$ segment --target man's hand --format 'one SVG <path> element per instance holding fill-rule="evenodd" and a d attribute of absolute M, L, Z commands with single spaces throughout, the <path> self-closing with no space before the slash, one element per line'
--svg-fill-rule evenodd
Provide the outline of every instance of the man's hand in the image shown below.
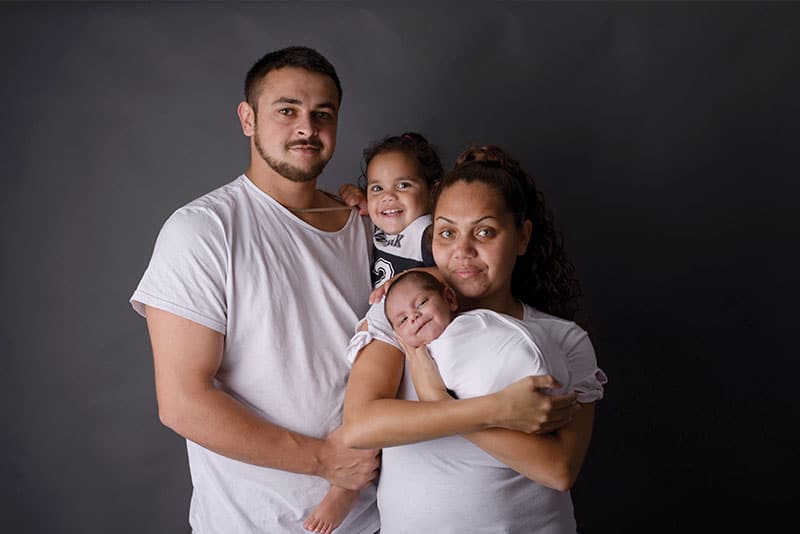
<path fill-rule="evenodd" d="M 527 376 L 494 394 L 498 401 L 498 420 L 494 426 L 530 433 L 544 434 L 558 429 L 570 422 L 574 414 L 579 408 L 577 401 L 577 394 L 573 393 L 559 396 L 548 396 L 544 391 L 548 389 L 560 387 L 559 383 L 549 374 L 539 376 Z"/>
<path fill-rule="evenodd" d="M 346 205 L 352 207 L 359 207 L 359 215 L 367 215 L 368 213 L 366 196 L 363 190 L 352 184 L 346 184 L 341 186 L 338 192 L 339 197 L 343 200 Z"/>
<path fill-rule="evenodd" d="M 365 487 L 377 477 L 380 464 L 380 450 L 372 449 L 354 449 L 346 447 L 343 442 L 341 426 L 324 438 L 324 444 L 319 459 L 320 464 L 317 474 L 327 480 L 333 485 L 352 490 L 359 490 Z"/>

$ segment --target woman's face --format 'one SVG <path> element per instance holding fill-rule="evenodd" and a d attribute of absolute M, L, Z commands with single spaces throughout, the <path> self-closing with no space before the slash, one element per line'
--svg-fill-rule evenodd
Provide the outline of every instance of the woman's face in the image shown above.
<path fill-rule="evenodd" d="M 522 228 L 517 228 L 512 215 L 507 209 L 500 193 L 488 185 L 478 182 L 467 183 L 462 181 L 450 186 L 441 192 L 434 215 L 433 252 L 435 262 L 447 281 L 457 292 L 461 310 L 483 307 L 497 311 L 503 311 L 515 302 L 511 294 L 511 276 L 517 256 L 524 253 L 530 236 L 531 223 L 527 220 Z"/>

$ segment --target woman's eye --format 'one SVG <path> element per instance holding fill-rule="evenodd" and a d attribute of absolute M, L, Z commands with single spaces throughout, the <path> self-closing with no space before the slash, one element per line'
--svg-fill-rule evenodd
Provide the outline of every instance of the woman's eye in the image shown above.
<path fill-rule="evenodd" d="M 443 230 L 439 232 L 439 236 L 445 239 L 449 239 L 453 237 L 453 232 L 449 230 Z"/>
<path fill-rule="evenodd" d="M 482 228 L 477 231 L 476 234 L 479 237 L 490 237 L 494 235 L 494 230 L 489 228 Z"/>

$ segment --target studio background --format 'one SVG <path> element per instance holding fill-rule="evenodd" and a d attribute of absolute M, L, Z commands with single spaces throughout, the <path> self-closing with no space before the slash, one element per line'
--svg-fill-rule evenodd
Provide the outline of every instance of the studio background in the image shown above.
<path fill-rule="evenodd" d="M 145 323 L 127 303 L 146 267 L 161 223 L 179 206 L 235 178 L 247 165 L 248 150 L 235 113 L 247 68 L 267 51 L 297 43 L 317 48 L 335 64 L 345 90 L 336 152 L 319 183 L 331 192 L 358 176 L 362 147 L 387 134 L 416 129 L 439 146 L 447 168 L 468 143 L 495 143 L 511 151 L 536 178 L 556 216 L 585 291 L 587 322 L 600 364 L 611 379 L 598 406 L 592 445 L 573 494 L 581 533 L 770 530 L 793 517 L 796 396 L 798 193 L 800 4 L 759 2 L 484 3 L 470 8 L 425 3 L 393 7 L 354 3 L 0 3 L 2 166 L 4 411 L 0 529 L 5 532 L 186 533 L 190 486 L 184 441 L 158 422 L 151 354 Z"/>

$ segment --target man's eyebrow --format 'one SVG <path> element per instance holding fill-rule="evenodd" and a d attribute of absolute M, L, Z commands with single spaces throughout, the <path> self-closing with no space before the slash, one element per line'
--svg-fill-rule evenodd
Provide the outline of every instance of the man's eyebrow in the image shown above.
<path fill-rule="evenodd" d="M 302 101 L 300 100 L 288 97 L 280 97 L 271 103 L 274 105 L 275 104 L 283 103 L 287 104 L 298 105 L 302 104 Z"/>
<path fill-rule="evenodd" d="M 287 97 L 280 97 L 272 102 L 272 105 L 279 104 L 302 105 L 303 101 L 295 98 Z M 335 111 L 337 110 L 337 106 L 332 102 L 322 102 L 316 106 L 316 109 L 329 109 Z"/>

